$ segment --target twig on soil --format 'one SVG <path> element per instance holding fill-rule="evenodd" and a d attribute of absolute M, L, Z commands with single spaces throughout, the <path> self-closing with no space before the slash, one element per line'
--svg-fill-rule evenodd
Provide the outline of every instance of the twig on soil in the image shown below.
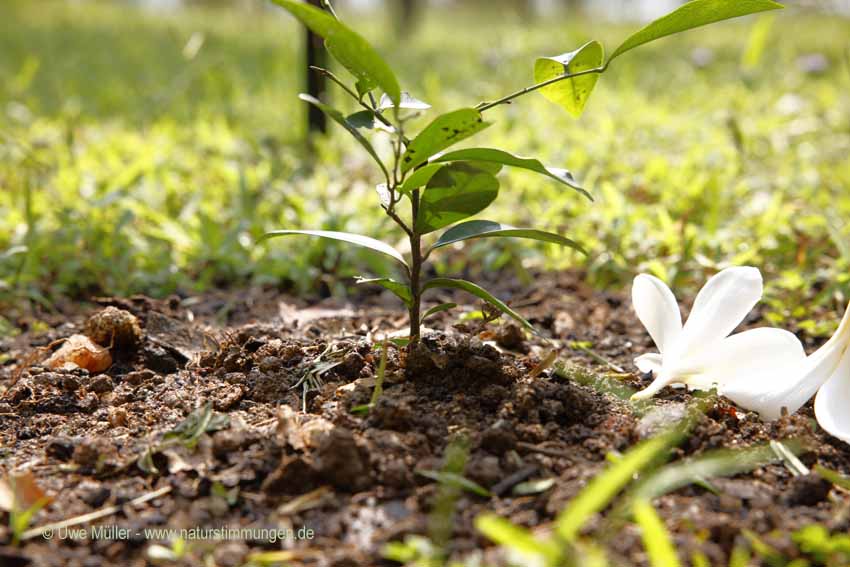
<path fill-rule="evenodd" d="M 567 459 L 571 461 L 574 454 L 569 452 L 560 450 L 543 447 L 525 442 L 518 442 L 517 447 L 527 451 L 542 454 L 548 456 Z"/>
<path fill-rule="evenodd" d="M 96 511 L 31 529 L 24 532 L 20 539 L 23 541 L 62 529 L 97 520 L 120 512 L 124 506 L 112 505 Z M 135 507 L 167 494 L 172 490 L 172 486 L 165 486 L 155 491 L 148 493 L 128 502 L 125 506 L 131 506 Z"/>
<path fill-rule="evenodd" d="M 64 343 L 68 339 L 64 338 L 60 338 L 51 342 L 50 344 L 44 346 L 38 347 L 24 358 L 17 366 L 14 372 L 13 372 L 9 386 L 12 386 L 16 384 L 25 370 L 34 364 L 38 359 L 42 358 L 55 347 Z"/>
<path fill-rule="evenodd" d="M 773 440 L 770 441 L 770 446 L 776 456 L 782 460 L 787 469 L 791 472 L 793 476 L 804 476 L 810 473 L 809 468 L 804 465 L 785 445 L 780 442 Z"/>
<path fill-rule="evenodd" d="M 500 496 L 518 484 L 526 480 L 535 474 L 538 470 L 538 465 L 529 465 L 516 472 L 500 481 L 491 488 L 491 492 L 496 495 Z"/>

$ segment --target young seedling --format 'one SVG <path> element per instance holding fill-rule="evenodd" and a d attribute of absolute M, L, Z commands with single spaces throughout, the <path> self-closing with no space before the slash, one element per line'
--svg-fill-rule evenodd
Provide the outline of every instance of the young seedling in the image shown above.
<path fill-rule="evenodd" d="M 433 252 L 451 244 L 471 239 L 501 237 L 531 239 L 583 250 L 577 243 L 563 236 L 531 228 L 518 228 L 487 220 L 466 220 L 484 211 L 499 195 L 499 182 L 495 175 L 505 166 L 533 171 L 591 198 L 567 170 L 548 167 L 536 159 L 519 157 L 501 149 L 477 147 L 445 151 L 490 126 L 483 113 L 537 90 L 575 116 L 580 116 L 598 79 L 618 56 L 651 41 L 710 23 L 783 7 L 771 0 L 693 0 L 628 37 L 606 60 L 602 44 L 594 40 L 565 55 L 537 58 L 534 67 L 535 84 L 498 99 L 439 115 L 416 134 L 410 133 L 410 120 L 431 107 L 403 91 L 392 69 L 365 39 L 340 22 L 329 1 L 323 0 L 325 10 L 294 0 L 273 0 L 324 39 L 327 50 L 356 79 L 353 86 L 327 69 L 314 69 L 338 85 L 362 110 L 348 115 L 306 94 L 299 98 L 320 109 L 352 135 L 377 164 L 384 181 L 376 187 L 381 208 L 407 236 L 410 246 L 409 259 L 385 242 L 357 234 L 317 230 L 277 230 L 264 235 L 263 239 L 289 235 L 308 235 L 352 243 L 390 257 L 401 266 L 406 279 L 376 278 L 357 280 L 387 288 L 403 302 L 409 311 L 409 338 L 414 341 L 420 335 L 422 297 L 425 292 L 439 288 L 459 289 L 475 295 L 533 332 L 531 324 L 503 302 L 473 282 L 441 276 L 425 281 L 423 266 Z M 381 157 L 367 137 L 369 132 L 389 135 L 393 154 L 387 159 Z M 435 241 L 431 234 L 447 228 Z"/>
<path fill-rule="evenodd" d="M 24 534 L 37 513 L 52 501 L 51 497 L 47 496 L 39 486 L 31 472 L 27 472 L 19 475 L 12 475 L 5 479 L 0 479 L 0 510 L 9 512 L 9 525 L 13 545 L 19 545 L 24 538 Z"/>

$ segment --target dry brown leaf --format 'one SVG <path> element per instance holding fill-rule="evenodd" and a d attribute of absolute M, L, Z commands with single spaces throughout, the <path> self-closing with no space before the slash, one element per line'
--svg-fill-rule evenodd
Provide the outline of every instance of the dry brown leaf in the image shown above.
<path fill-rule="evenodd" d="M 62 368 L 71 369 L 79 367 L 87 370 L 91 373 L 103 372 L 111 366 L 112 360 L 109 350 L 96 344 L 88 336 L 76 334 L 69 337 L 62 346 L 47 359 L 44 364 L 49 368 L 54 369 Z"/>
<path fill-rule="evenodd" d="M 534 378 L 538 377 L 542 373 L 553 365 L 557 359 L 557 350 L 552 349 L 542 361 L 529 372 L 529 377 Z"/>
<path fill-rule="evenodd" d="M 29 509 L 38 503 L 44 504 L 53 500 L 48 497 L 38 484 L 32 472 L 28 471 L 23 473 L 10 475 L 9 477 L 0 479 L 0 509 L 9 512 L 15 510 L 20 511 Z"/>

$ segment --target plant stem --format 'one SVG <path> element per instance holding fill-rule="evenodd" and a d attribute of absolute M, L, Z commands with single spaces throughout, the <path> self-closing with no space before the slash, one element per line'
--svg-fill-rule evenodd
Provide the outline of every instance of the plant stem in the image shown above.
<path fill-rule="evenodd" d="M 586 75 L 593 74 L 602 74 L 608 67 L 607 63 L 603 66 L 574 73 L 567 73 L 528 87 L 491 102 L 483 102 L 477 105 L 475 109 L 482 113 L 489 109 L 502 104 L 508 104 L 514 99 L 529 93 L 540 89 L 561 81 Z"/>
<path fill-rule="evenodd" d="M 371 111 L 374 115 L 383 125 L 393 129 L 396 127 L 384 116 L 382 112 L 364 102 L 359 96 L 340 79 L 335 74 L 328 70 L 321 67 L 314 66 L 310 66 L 310 69 L 328 78 L 339 86 L 361 106 L 366 110 Z M 403 138 L 404 143 L 408 142 L 407 138 Z"/>
<path fill-rule="evenodd" d="M 421 308 L 421 296 L 422 292 L 420 283 L 423 260 L 421 245 L 421 236 L 416 227 L 416 221 L 418 214 L 420 197 L 419 190 L 417 189 L 411 193 L 413 223 L 411 232 L 409 236 L 411 248 L 410 285 L 412 300 L 409 311 L 410 323 L 409 333 L 411 340 L 411 344 L 417 340 L 420 334 Z"/>

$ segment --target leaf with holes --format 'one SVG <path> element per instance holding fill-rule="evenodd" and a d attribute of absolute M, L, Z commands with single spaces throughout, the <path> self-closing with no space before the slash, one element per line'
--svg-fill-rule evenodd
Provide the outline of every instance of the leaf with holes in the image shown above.
<path fill-rule="evenodd" d="M 575 51 L 552 57 L 537 58 L 534 68 L 534 78 L 536 83 L 542 83 L 566 74 L 575 74 L 601 68 L 604 62 L 604 49 L 598 41 L 590 41 Z M 541 94 L 549 100 L 563 107 L 576 118 L 580 117 L 599 77 L 599 73 L 589 73 L 584 75 L 559 81 L 540 89 Z"/>
<path fill-rule="evenodd" d="M 490 123 L 484 122 L 480 112 L 471 108 L 466 108 L 447 113 L 437 117 L 416 136 L 408 146 L 402 158 L 401 171 L 404 173 L 425 162 L 432 156 L 456 143 L 473 135 L 488 127 Z"/>
<path fill-rule="evenodd" d="M 537 159 L 520 157 L 499 149 L 485 148 L 468 148 L 445 153 L 434 157 L 430 160 L 432 164 L 457 161 L 472 161 L 477 163 L 493 163 L 528 170 L 545 175 L 578 191 L 592 200 L 591 195 L 576 182 L 571 172 L 565 169 L 547 167 Z"/>

